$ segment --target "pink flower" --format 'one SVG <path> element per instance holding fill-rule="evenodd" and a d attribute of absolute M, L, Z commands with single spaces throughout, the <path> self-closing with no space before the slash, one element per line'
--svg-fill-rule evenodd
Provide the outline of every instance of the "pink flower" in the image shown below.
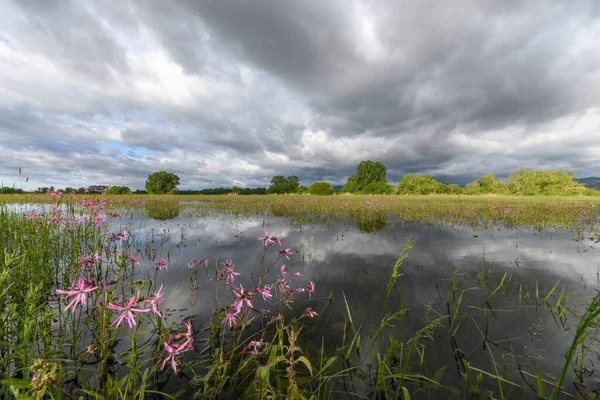
<path fill-rule="evenodd" d="M 101 256 L 97 252 L 85 257 L 83 257 L 78 260 L 78 263 L 83 266 L 87 266 L 91 265 L 95 262 L 100 260 Z"/>
<path fill-rule="evenodd" d="M 265 249 L 269 247 L 271 245 L 275 243 L 272 241 L 267 229 L 264 229 L 265 236 L 257 238 L 259 239 L 257 240 L 261 240 L 265 243 L 264 244 Z"/>
<path fill-rule="evenodd" d="M 98 288 L 93 283 L 80 278 L 77 285 L 68 290 L 63 290 L 57 289 L 55 293 L 63 295 L 73 296 L 69 304 L 65 307 L 64 311 L 67 311 L 70 307 L 72 312 L 75 312 L 75 307 L 79 304 L 86 305 L 87 293 L 94 291 Z"/>
<path fill-rule="evenodd" d="M 186 332 L 182 332 L 177 334 L 173 334 L 169 337 L 168 341 L 163 343 L 165 351 L 167 352 L 167 356 L 163 361 L 161 369 L 164 369 L 166 365 L 169 361 L 174 372 L 177 372 L 177 364 L 174 357 L 180 354 L 191 349 L 193 344 L 193 337 L 191 323 L 188 321 L 184 323 L 187 329 Z M 175 342 L 180 339 L 184 338 L 186 339 L 182 342 Z"/>
<path fill-rule="evenodd" d="M 234 305 L 238 313 L 239 313 L 245 303 L 247 308 L 252 308 L 253 306 L 251 299 L 254 295 L 254 293 L 250 292 L 244 290 L 241 283 L 239 287 L 232 290 L 234 295 L 236 298 Z"/>
<path fill-rule="evenodd" d="M 168 264 L 166 260 L 162 259 L 156 262 L 156 269 L 159 270 L 167 270 L 168 268 Z"/>
<path fill-rule="evenodd" d="M 267 229 L 264 229 L 265 235 L 265 236 L 257 238 L 259 239 L 257 240 L 262 240 L 264 243 L 264 248 L 267 249 L 268 247 L 277 243 L 281 246 L 281 240 L 282 236 L 280 233 L 278 236 L 270 235 L 269 234 Z"/>
<path fill-rule="evenodd" d="M 243 353 L 249 353 L 255 356 L 257 356 L 260 348 L 265 344 L 262 340 L 256 341 L 251 341 L 244 350 Z"/>
<path fill-rule="evenodd" d="M 162 314 L 158 308 L 158 305 L 162 304 L 163 300 L 160 300 L 161 298 L 164 294 L 164 289 L 162 284 L 157 293 L 151 294 L 148 298 L 144 299 L 144 302 L 151 305 L 151 309 L 154 314 L 162 318 Z"/>
<path fill-rule="evenodd" d="M 277 243 L 280 247 L 282 244 L 281 242 L 282 234 L 280 234 L 277 236 L 272 235 L 270 239 L 273 243 L 273 244 Z"/>
<path fill-rule="evenodd" d="M 300 318 L 307 316 L 311 318 L 318 315 L 318 314 L 309 307 L 304 311 L 304 312 Z"/>
<path fill-rule="evenodd" d="M 106 308 L 117 311 L 122 311 L 121 315 L 111 324 L 111 326 L 116 325 L 118 328 L 122 322 L 126 320 L 131 328 L 136 325 L 136 321 L 134 316 L 134 312 L 148 312 L 152 309 L 142 309 L 135 307 L 137 303 L 135 296 L 134 296 L 129 299 L 124 307 L 116 305 L 109 303 Z"/>
<path fill-rule="evenodd" d="M 130 255 L 126 258 L 129 260 L 133 263 L 138 263 L 139 265 L 139 258 L 135 257 L 131 252 Z"/>
<path fill-rule="evenodd" d="M 315 290 L 315 283 L 311 281 L 308 286 L 305 287 L 303 291 L 309 294 L 309 297 L 310 299 Z"/>
<path fill-rule="evenodd" d="M 263 297 L 264 301 L 268 301 L 267 300 L 272 298 L 272 295 L 271 290 L 269 285 L 265 285 L 261 290 L 259 287 L 255 287 L 254 290 L 255 293 L 260 293 Z"/>
<path fill-rule="evenodd" d="M 113 242 L 113 241 L 116 242 L 122 243 L 125 238 L 126 240 L 128 233 L 125 229 L 125 231 L 116 233 L 113 233 L 105 239 L 106 241 Z"/>
<path fill-rule="evenodd" d="M 279 250 L 279 253 L 278 258 L 285 257 L 289 260 L 289 255 L 293 254 L 292 253 L 291 248 L 287 248 L 283 250 Z"/>
<path fill-rule="evenodd" d="M 223 271 L 225 275 L 225 285 L 229 285 L 233 282 L 235 281 L 235 276 L 237 276 L 241 274 L 237 272 L 234 272 L 234 269 L 235 265 L 230 261 L 232 260 L 226 260 L 220 264 L 223 266 Z"/>
<path fill-rule="evenodd" d="M 187 320 L 184 324 L 186 327 L 186 332 L 182 332 L 177 334 L 170 335 L 169 342 L 171 343 L 174 341 L 179 340 L 185 338 L 184 342 L 176 343 L 177 347 L 177 353 L 181 353 L 191 349 L 194 341 L 193 336 L 191 323 Z"/>
<path fill-rule="evenodd" d="M 162 364 L 161 369 L 165 368 L 166 364 L 170 359 L 170 363 L 172 368 L 175 373 L 177 372 L 177 364 L 175 360 L 176 350 L 177 349 L 173 347 L 166 342 L 164 342 L 164 348 L 167 353 L 167 357 L 164 359 Z"/>
<path fill-rule="evenodd" d="M 284 276 L 285 277 L 289 271 L 289 269 L 284 265 L 281 266 L 281 270 L 282 276 Z"/>
<path fill-rule="evenodd" d="M 236 316 L 239 312 L 235 306 L 234 304 L 231 304 L 226 306 L 225 311 L 226 311 L 226 315 L 224 319 L 220 322 L 226 325 L 229 325 L 229 328 L 236 324 Z"/>

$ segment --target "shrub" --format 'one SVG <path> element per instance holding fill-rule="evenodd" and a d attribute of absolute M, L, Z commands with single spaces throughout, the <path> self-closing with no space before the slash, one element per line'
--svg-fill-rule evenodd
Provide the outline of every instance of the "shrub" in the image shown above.
<path fill-rule="evenodd" d="M 394 190 L 393 186 L 388 184 L 385 182 L 371 182 L 362 189 L 361 192 L 363 194 L 391 194 L 395 191 Z"/>
<path fill-rule="evenodd" d="M 125 186 L 111 186 L 107 189 L 106 194 L 130 194 L 132 193 L 130 188 Z"/>
<path fill-rule="evenodd" d="M 335 191 L 333 187 L 330 183 L 326 182 L 315 182 L 308 188 L 308 192 L 312 195 L 332 195 Z"/>

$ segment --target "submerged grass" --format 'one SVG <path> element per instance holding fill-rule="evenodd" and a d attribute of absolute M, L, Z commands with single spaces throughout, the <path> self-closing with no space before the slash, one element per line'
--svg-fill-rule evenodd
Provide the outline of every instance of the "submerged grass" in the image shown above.
<path fill-rule="evenodd" d="M 139 208 L 146 208 L 147 212 L 166 218 L 173 218 L 179 214 L 185 217 L 202 216 L 217 211 L 240 215 L 266 215 L 287 217 L 292 223 L 307 224 L 324 223 L 335 219 L 351 221 L 368 229 L 376 229 L 379 221 L 394 220 L 442 223 L 464 226 L 481 227 L 503 226 L 508 228 L 527 227 L 557 227 L 563 229 L 576 229 L 582 224 L 590 225 L 597 221 L 600 214 L 600 197 L 580 196 L 461 196 L 439 195 L 417 196 L 386 196 L 340 195 L 336 196 L 280 195 L 246 196 L 218 195 L 177 196 L 171 195 L 118 195 L 106 197 L 126 213 L 139 212 Z M 0 203 L 41 203 L 53 201 L 46 195 L 0 195 Z"/>
<path fill-rule="evenodd" d="M 560 282 L 547 288 L 521 281 L 509 273 L 498 274 L 483 265 L 478 272 L 455 271 L 436 280 L 437 295 L 424 305 L 407 304 L 404 262 L 413 242 L 409 239 L 390 271 L 388 280 L 379 284 L 383 312 L 381 318 L 366 318 L 360 304 L 353 304 L 342 292 L 342 299 L 315 295 L 315 284 L 295 286 L 295 273 L 281 263 L 294 253 L 283 245 L 281 236 L 265 233 L 260 270 L 250 291 L 235 283 L 238 273 L 230 260 L 190 260 L 188 266 L 193 287 L 200 276 L 215 281 L 214 311 L 208 321 L 194 321 L 193 313 L 182 321 L 170 322 L 161 311 L 163 287 L 157 287 L 162 275 L 168 273 L 169 259 L 154 256 L 155 266 L 141 275 L 137 272 L 139 256 L 127 231 L 109 232 L 109 221 L 137 211 L 143 205 L 143 212 L 158 219 L 212 213 L 285 216 L 294 225 L 334 219 L 353 220 L 365 230 L 375 229 L 382 220 L 400 216 L 407 221 L 423 221 L 481 227 L 555 226 L 594 235 L 598 212 L 594 199 L 548 198 L 381 197 L 337 196 L 328 199 L 296 196 L 199 196 L 202 204 L 178 204 L 197 198 L 138 196 L 84 198 L 76 197 L 42 198 L 53 205 L 42 212 L 30 208 L 39 198 L 29 197 L 18 206 L 0 205 L 0 382 L 0 398 L 119 398 L 263 398 L 318 399 L 507 398 L 571 396 L 572 388 L 563 388 L 564 379 L 572 369 L 580 387 L 594 384 L 586 374 L 600 359 L 597 335 L 600 301 L 596 296 L 580 319 L 570 294 Z M 552 320 L 566 332 L 576 325 L 575 335 L 559 375 L 545 362 L 540 344 L 546 324 Z M 528 337 L 532 345 L 523 348 L 521 338 L 496 336 L 495 327 L 525 313 L 533 313 L 538 319 L 522 324 L 521 337 Z M 343 314 L 329 313 L 336 301 L 343 303 Z M 467 332 L 479 332 L 476 342 Z M 578 394 L 594 393 L 587 388 Z"/>

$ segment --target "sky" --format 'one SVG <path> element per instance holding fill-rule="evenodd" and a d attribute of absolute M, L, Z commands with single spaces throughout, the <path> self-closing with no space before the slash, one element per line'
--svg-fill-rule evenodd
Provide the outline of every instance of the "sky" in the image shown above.
<path fill-rule="evenodd" d="M 179 175 L 182 190 L 224 186 L 267 187 L 273 175 L 297 175 L 303 185 L 322 180 L 342 185 L 363 159 L 385 163 L 388 181 L 393 184 L 409 173 L 430 175 L 449 183 L 466 183 L 488 172 L 502 178 L 518 168 L 573 169 L 578 177 L 600 176 L 600 3 L 596 1 L 480 1 L 303 0 L 93 1 L 0 0 L 0 179 L 3 185 L 33 190 L 42 186 L 125 185 L 139 190 L 150 173 L 163 170 Z"/>

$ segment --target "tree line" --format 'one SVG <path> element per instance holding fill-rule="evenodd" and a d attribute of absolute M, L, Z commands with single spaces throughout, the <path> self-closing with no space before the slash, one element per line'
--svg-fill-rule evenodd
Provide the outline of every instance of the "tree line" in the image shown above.
<path fill-rule="evenodd" d="M 213 188 L 197 190 L 178 190 L 180 178 L 175 174 L 164 171 L 155 172 L 149 175 L 145 185 L 146 190 L 133 191 L 127 186 L 94 185 L 77 189 L 69 187 L 64 189 L 64 193 L 89 194 L 103 193 L 110 194 L 172 194 L 191 195 L 195 194 L 206 195 L 229 194 L 241 195 L 294 194 L 326 195 L 350 193 L 355 194 L 388 194 L 411 195 L 446 194 L 483 195 L 487 194 L 512 195 L 600 195 L 600 190 L 587 188 L 576 180 L 573 170 L 538 170 L 522 168 L 509 174 L 507 180 L 497 180 L 494 174 L 486 174 L 465 185 L 449 184 L 437 181 L 434 177 L 415 174 L 407 174 L 394 186 L 387 182 L 387 169 L 383 163 L 366 160 L 359 163 L 355 174 L 347 178 L 345 185 L 337 192 L 329 182 L 319 181 L 308 186 L 300 186 L 300 179 L 294 175 L 286 177 L 279 175 L 272 176 L 269 188 L 240 188 L 235 186 L 231 188 Z M 0 194 L 25 193 L 21 188 L 0 187 Z M 54 186 L 37 188 L 37 193 L 53 192 Z"/>

